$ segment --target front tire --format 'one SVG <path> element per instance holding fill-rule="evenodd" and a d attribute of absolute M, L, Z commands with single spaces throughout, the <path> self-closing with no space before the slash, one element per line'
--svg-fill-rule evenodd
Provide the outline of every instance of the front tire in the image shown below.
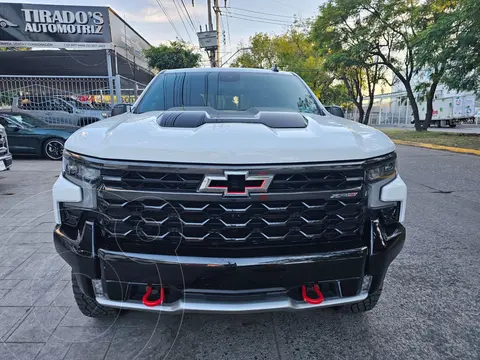
<path fill-rule="evenodd" d="M 98 304 L 96 300 L 86 295 L 82 290 L 78 284 L 76 277 L 72 270 L 72 287 L 74 296 L 77 306 L 84 316 L 95 318 L 100 317 L 105 317 L 118 316 L 119 310 L 112 308 L 108 308 Z"/>
<path fill-rule="evenodd" d="M 382 291 L 382 287 L 379 287 L 376 291 L 371 294 L 369 294 L 367 298 L 364 300 L 360 302 L 348 305 L 341 307 L 342 312 L 353 313 L 361 313 L 369 311 L 373 309 L 377 304 L 380 298 Z"/>
<path fill-rule="evenodd" d="M 62 159 L 65 140 L 58 138 L 52 138 L 47 140 L 46 140 L 43 147 L 43 152 L 46 157 L 51 160 L 57 161 Z"/>

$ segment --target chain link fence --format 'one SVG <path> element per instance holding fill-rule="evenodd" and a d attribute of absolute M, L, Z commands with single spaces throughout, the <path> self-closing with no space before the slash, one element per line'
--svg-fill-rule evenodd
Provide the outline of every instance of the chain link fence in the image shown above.
<path fill-rule="evenodd" d="M 0 111 L 24 113 L 42 120 L 49 124 L 82 126 L 92 123 L 110 116 L 111 109 L 115 103 L 133 103 L 145 88 L 146 85 L 120 76 L 110 77 L 81 77 L 71 76 L 67 77 L 49 76 L 0 76 Z"/>

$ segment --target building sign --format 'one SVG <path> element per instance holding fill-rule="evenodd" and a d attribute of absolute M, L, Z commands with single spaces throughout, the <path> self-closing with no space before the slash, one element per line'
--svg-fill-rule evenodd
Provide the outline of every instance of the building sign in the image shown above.
<path fill-rule="evenodd" d="M 70 6 L 31 4 L 1 3 L 0 8 L 0 47 L 11 47 L 76 48 L 89 49 L 110 48 L 111 39 L 108 7 L 84 6 Z"/>

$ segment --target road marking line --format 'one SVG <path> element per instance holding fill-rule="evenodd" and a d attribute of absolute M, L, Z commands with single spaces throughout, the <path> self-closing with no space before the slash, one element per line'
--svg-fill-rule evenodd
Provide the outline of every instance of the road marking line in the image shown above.
<path fill-rule="evenodd" d="M 480 156 L 480 150 L 471 149 L 454 147 L 424 143 L 410 141 L 400 140 L 395 140 L 391 139 L 395 144 L 411 146 L 419 147 L 437 150 L 442 150 L 459 153 L 471 154 Z"/>

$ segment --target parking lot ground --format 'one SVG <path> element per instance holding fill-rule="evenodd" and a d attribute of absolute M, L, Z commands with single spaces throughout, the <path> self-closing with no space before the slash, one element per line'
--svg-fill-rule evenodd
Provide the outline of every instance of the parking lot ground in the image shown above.
<path fill-rule="evenodd" d="M 403 251 L 390 267 L 380 302 L 372 312 L 358 315 L 342 314 L 332 310 L 292 313 L 275 313 L 235 316 L 192 314 L 181 316 L 154 315 L 150 313 L 127 312 L 114 319 L 92 319 L 82 316 L 74 304 L 71 288 L 69 268 L 56 253 L 52 244 L 53 222 L 51 188 L 60 171 L 60 163 L 41 160 L 15 160 L 12 170 L 0 174 L 0 360 L 11 359 L 252 359 L 480 359 L 480 157 L 398 146 L 400 173 L 409 186 L 407 218 L 407 241 Z"/>

